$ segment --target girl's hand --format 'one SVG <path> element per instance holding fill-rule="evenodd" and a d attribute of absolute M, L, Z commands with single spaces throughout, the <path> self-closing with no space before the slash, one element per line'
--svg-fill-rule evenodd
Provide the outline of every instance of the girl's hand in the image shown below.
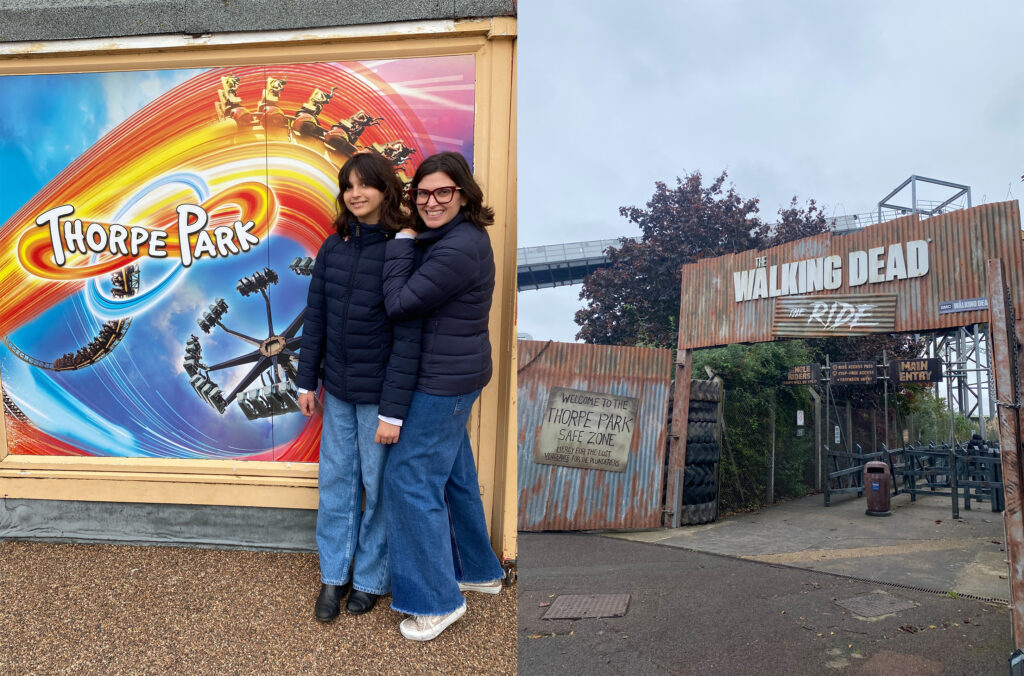
<path fill-rule="evenodd" d="M 419 233 L 413 228 L 409 227 L 405 227 L 400 230 L 400 234 L 410 235 L 416 237 Z"/>
<path fill-rule="evenodd" d="M 375 443 L 382 444 L 393 444 L 397 442 L 399 438 L 401 427 L 379 419 L 377 430 L 375 436 Z"/>
<path fill-rule="evenodd" d="M 300 394 L 297 399 L 300 411 L 305 416 L 312 416 L 319 404 L 313 392 L 307 390 L 307 392 Z"/>

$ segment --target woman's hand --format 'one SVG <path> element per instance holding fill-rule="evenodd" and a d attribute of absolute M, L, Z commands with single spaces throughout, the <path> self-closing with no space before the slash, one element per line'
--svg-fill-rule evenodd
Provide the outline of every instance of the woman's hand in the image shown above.
<path fill-rule="evenodd" d="M 375 443 L 382 444 L 393 444 L 397 442 L 399 438 L 401 427 L 379 419 L 377 430 L 375 436 Z"/>
<path fill-rule="evenodd" d="M 313 392 L 308 391 L 299 395 L 297 399 L 300 411 L 305 416 L 312 416 L 319 404 Z"/>
<path fill-rule="evenodd" d="M 408 227 L 403 227 L 399 232 L 399 234 L 403 234 L 413 236 L 411 237 L 415 237 L 419 234 L 414 228 Z"/>

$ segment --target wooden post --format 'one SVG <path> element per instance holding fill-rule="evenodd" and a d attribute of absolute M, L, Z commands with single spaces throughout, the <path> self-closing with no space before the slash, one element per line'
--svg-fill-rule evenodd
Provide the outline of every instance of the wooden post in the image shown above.
<path fill-rule="evenodd" d="M 681 496 L 677 496 L 676 484 L 672 479 L 684 470 L 685 462 L 687 427 L 692 367 L 691 350 L 677 350 L 673 400 L 672 423 L 670 434 L 668 465 L 668 474 L 670 478 L 666 492 L 665 504 L 667 508 L 682 504 Z M 674 518 L 663 519 L 663 525 L 669 526 L 674 522 Z"/>
<path fill-rule="evenodd" d="M 1021 336 L 1015 325 L 1016 321 L 1004 281 L 1002 260 L 990 258 L 987 262 L 987 280 L 990 320 L 990 333 L 994 367 L 999 428 L 1000 452 L 1005 498 L 1004 521 L 1009 569 L 1013 646 L 1015 650 L 1024 648 L 1024 520 L 1022 516 L 1021 485 L 1021 431 L 1018 364 L 1017 341 Z"/>
<path fill-rule="evenodd" d="M 877 435 L 877 408 L 873 406 L 872 411 L 872 422 L 871 431 L 872 439 L 871 452 L 875 452 L 878 448 Z"/>
<path fill-rule="evenodd" d="M 889 417 L 888 394 L 889 368 L 886 350 L 883 349 L 883 373 L 884 403 L 884 433 L 885 437 L 883 442 L 886 448 L 890 448 L 889 429 Z M 877 450 L 877 447 L 872 450 Z"/>
<path fill-rule="evenodd" d="M 826 448 L 832 449 L 833 445 L 833 432 L 831 428 L 830 406 L 831 374 L 830 359 L 826 354 L 825 401 L 825 428 Z M 827 476 L 828 472 L 828 460 L 826 454 L 825 461 L 826 465 L 823 470 L 824 506 L 830 506 L 830 482 Z"/>
<path fill-rule="evenodd" d="M 852 405 L 848 397 L 845 408 L 846 414 L 846 431 L 847 441 L 846 439 L 847 452 L 852 453 L 854 445 L 852 414 Z"/>
<path fill-rule="evenodd" d="M 722 490 L 722 473 L 721 468 L 725 450 L 725 437 L 724 433 L 725 421 L 724 415 L 725 399 L 725 390 L 724 381 L 720 376 L 713 373 L 709 367 L 705 367 L 710 378 L 718 384 L 720 395 L 717 407 L 715 440 L 719 449 L 719 461 L 714 463 L 715 471 L 715 484 L 717 488 L 715 492 L 715 508 L 714 517 L 716 521 L 720 513 L 720 501 Z M 737 481 L 740 498 L 743 501 L 742 485 Z M 735 461 L 732 466 L 736 466 Z"/>
<path fill-rule="evenodd" d="M 771 437 L 770 455 L 767 490 L 767 503 L 770 505 L 774 503 L 774 478 L 776 451 L 775 447 L 776 441 L 776 423 L 775 419 L 776 409 L 776 392 L 773 388 L 772 396 L 771 415 L 770 421 Z"/>
<path fill-rule="evenodd" d="M 822 486 L 822 475 L 823 465 L 822 461 L 821 420 L 821 398 L 814 388 L 810 387 L 808 390 L 814 401 L 814 443 L 816 455 L 815 490 L 821 490 Z"/>

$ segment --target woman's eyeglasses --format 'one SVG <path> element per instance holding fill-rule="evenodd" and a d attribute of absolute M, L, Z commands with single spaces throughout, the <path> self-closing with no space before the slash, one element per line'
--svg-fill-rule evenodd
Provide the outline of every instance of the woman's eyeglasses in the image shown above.
<path fill-rule="evenodd" d="M 448 187 L 441 187 L 433 190 L 421 189 L 410 190 L 411 196 L 416 205 L 421 205 L 426 204 L 432 195 L 437 203 L 442 205 L 450 203 L 453 199 L 457 191 L 462 189 L 453 185 Z"/>

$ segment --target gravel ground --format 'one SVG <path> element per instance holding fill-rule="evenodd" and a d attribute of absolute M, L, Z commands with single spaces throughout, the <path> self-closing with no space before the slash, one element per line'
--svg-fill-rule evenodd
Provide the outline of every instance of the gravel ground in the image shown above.
<path fill-rule="evenodd" d="M 216 674 L 223 676 L 234 674 L 516 674 L 516 590 L 507 588 L 497 596 L 468 593 L 468 613 L 433 642 L 410 642 L 399 635 L 398 624 L 403 616 L 389 609 L 390 596 L 382 600 L 370 613 L 355 618 L 342 613 L 333 623 L 323 624 L 313 619 L 313 605 L 320 585 L 316 554 L 209 550 L 168 547 L 63 544 L 0 541 L 0 674 Z"/>

